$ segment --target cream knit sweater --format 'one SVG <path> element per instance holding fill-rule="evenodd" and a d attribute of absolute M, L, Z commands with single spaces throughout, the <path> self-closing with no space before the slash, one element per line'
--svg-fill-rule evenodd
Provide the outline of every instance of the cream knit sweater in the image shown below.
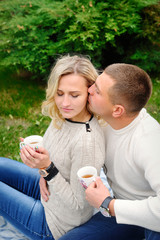
<path fill-rule="evenodd" d="M 131 224 L 141 226 L 156 231 L 160 232 L 160 127 L 159 123 L 148 114 L 145 109 L 142 109 L 140 113 L 137 117 L 131 124 L 124 128 L 119 130 L 115 130 L 108 126 L 106 130 L 106 156 L 105 165 L 107 169 L 107 176 L 111 187 L 117 199 L 115 202 L 115 212 L 117 223 Z"/>
<path fill-rule="evenodd" d="M 78 169 L 84 166 L 90 165 L 96 167 L 99 173 L 104 162 L 105 152 L 104 136 L 103 132 L 95 118 L 93 118 L 89 123 L 92 132 L 86 132 L 86 123 L 78 123 L 65 121 L 61 129 L 59 130 L 53 127 L 52 121 L 44 136 L 44 146 L 49 152 L 50 158 L 58 169 L 59 173 L 50 181 L 48 182 L 50 194 L 49 201 L 45 202 L 41 199 L 43 206 L 44 206 L 47 222 L 54 238 L 57 240 L 69 230 L 85 222 L 90 219 L 93 213 L 93 209 L 85 199 L 85 191 L 78 181 L 77 174 Z"/>

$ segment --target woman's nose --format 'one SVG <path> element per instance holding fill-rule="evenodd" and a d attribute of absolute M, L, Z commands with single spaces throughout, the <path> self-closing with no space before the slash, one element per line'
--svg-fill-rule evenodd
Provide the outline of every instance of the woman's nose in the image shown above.
<path fill-rule="evenodd" d="M 63 101 L 63 106 L 67 106 L 70 105 L 70 101 L 68 96 L 64 96 Z"/>

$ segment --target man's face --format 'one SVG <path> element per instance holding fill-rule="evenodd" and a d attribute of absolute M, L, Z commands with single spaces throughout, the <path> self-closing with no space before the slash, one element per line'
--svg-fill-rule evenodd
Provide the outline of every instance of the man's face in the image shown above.
<path fill-rule="evenodd" d="M 113 109 L 114 105 L 111 102 L 108 95 L 108 89 L 114 85 L 114 82 L 112 78 L 104 72 L 100 75 L 99 75 L 95 83 L 88 89 L 89 95 L 89 108 L 95 113 L 101 116 L 104 120 L 108 121 L 112 116 Z"/>

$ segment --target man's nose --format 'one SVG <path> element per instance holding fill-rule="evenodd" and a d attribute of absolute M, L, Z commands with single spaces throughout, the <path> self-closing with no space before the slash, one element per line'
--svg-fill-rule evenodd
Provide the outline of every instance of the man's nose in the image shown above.
<path fill-rule="evenodd" d="M 93 95 L 94 91 L 94 84 L 90 87 L 89 87 L 88 91 L 90 95 Z"/>

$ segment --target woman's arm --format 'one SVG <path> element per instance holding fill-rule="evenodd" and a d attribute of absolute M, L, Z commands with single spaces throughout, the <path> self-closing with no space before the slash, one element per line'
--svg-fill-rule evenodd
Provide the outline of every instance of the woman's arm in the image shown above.
<path fill-rule="evenodd" d="M 102 166 L 104 162 L 105 153 L 104 142 L 103 134 L 93 132 L 91 133 L 87 133 L 83 135 L 80 139 L 73 143 L 71 154 L 71 158 L 70 179 L 66 180 L 63 176 L 63 172 L 61 175 L 61 171 L 50 181 L 48 183 L 49 187 L 53 189 L 56 194 L 57 194 L 59 199 L 65 204 L 67 208 L 76 209 L 83 209 L 85 205 L 89 203 L 85 200 L 85 190 L 81 185 L 79 181 L 77 176 L 77 172 L 81 167 L 89 165 L 97 168 L 98 174 L 99 174 Z"/>

